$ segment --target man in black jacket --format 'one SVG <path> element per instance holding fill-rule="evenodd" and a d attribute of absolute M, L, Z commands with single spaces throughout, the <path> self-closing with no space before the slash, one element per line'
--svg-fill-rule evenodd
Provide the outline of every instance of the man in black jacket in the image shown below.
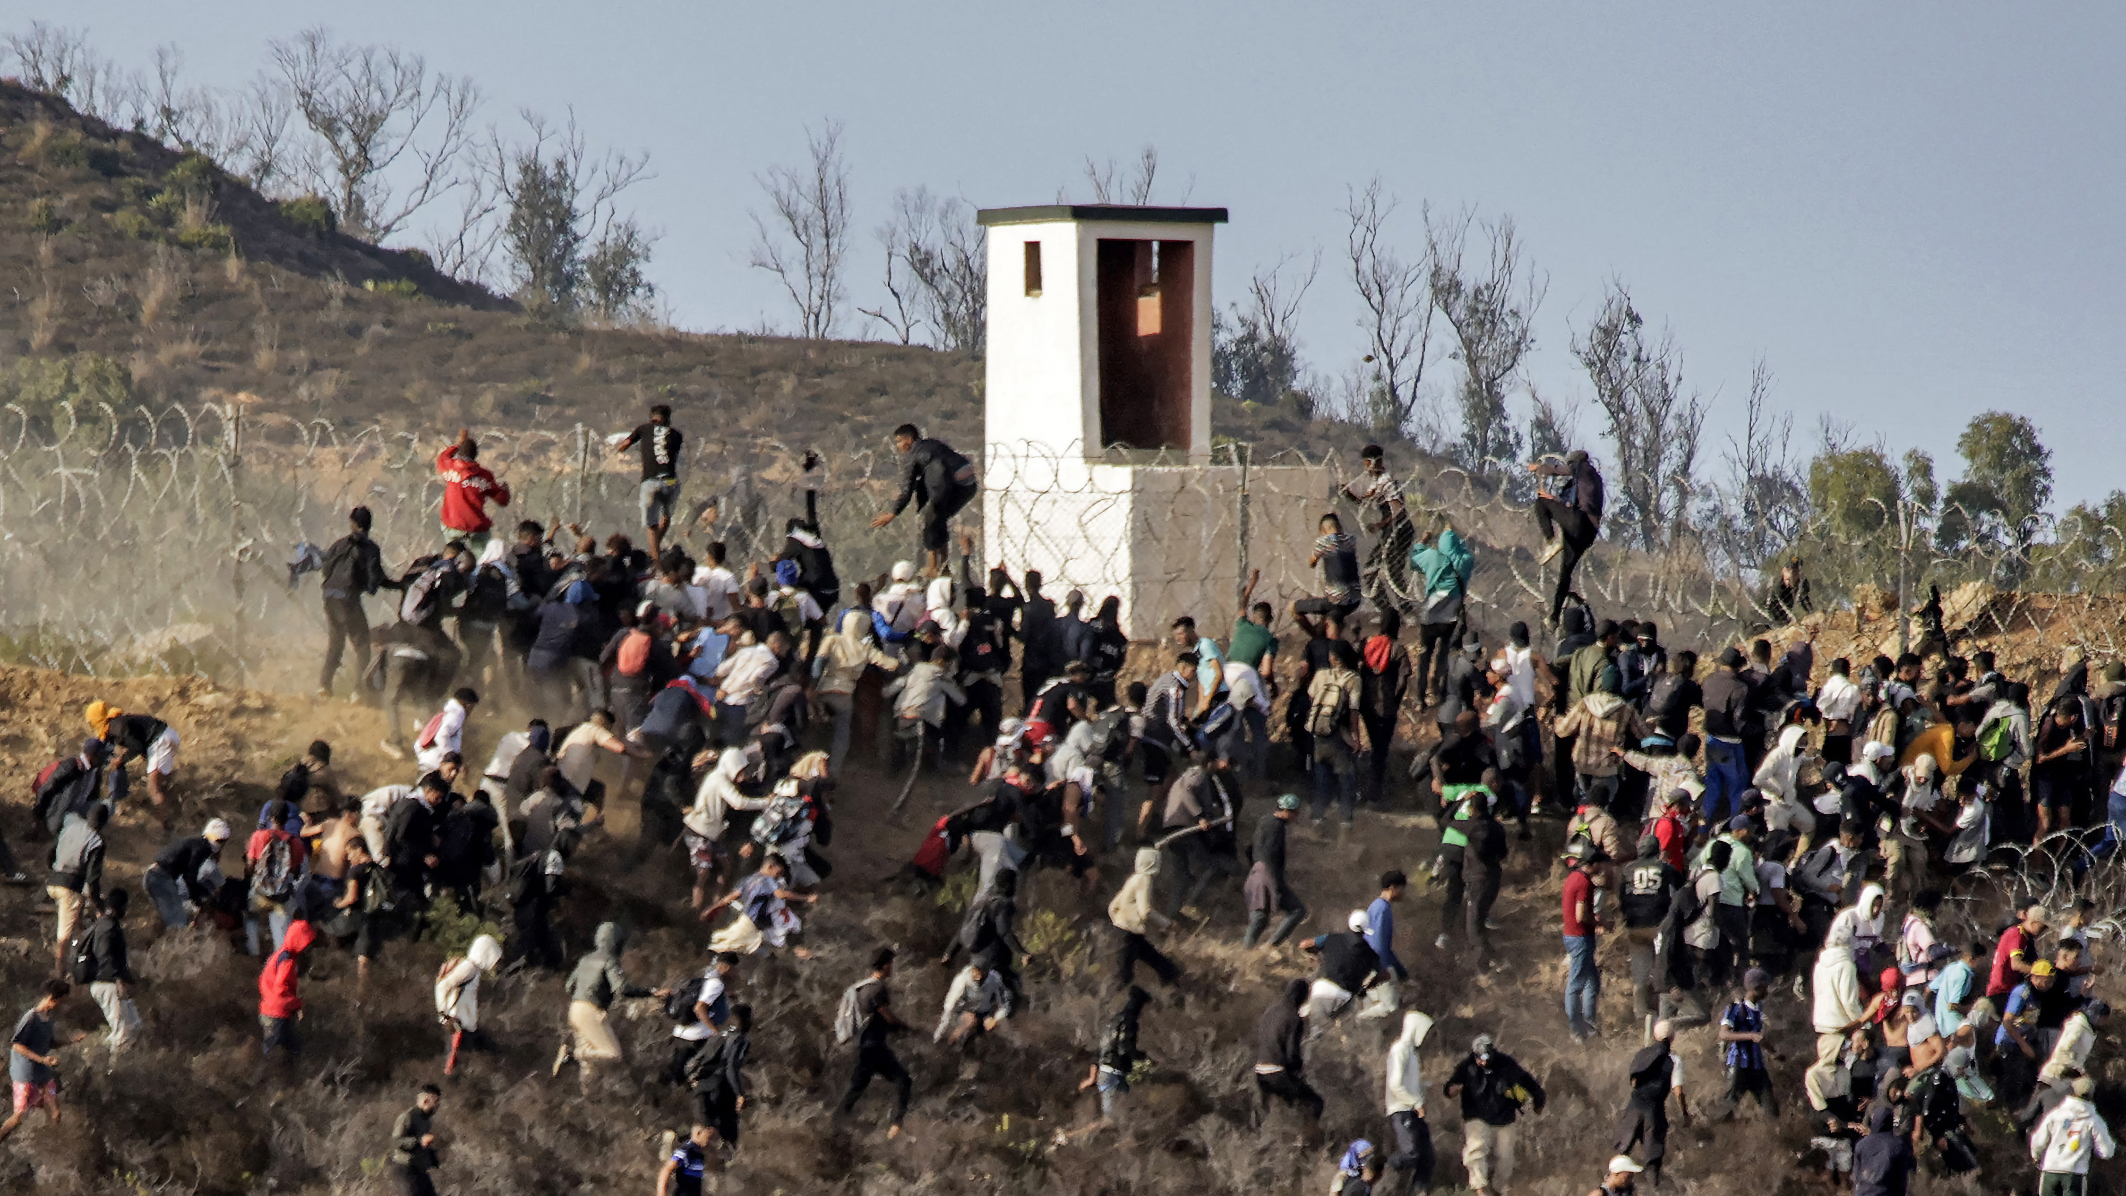
<path fill-rule="evenodd" d="M 387 817 L 384 829 L 385 862 L 392 875 L 395 888 L 401 898 L 421 894 L 429 872 L 440 864 L 437 830 L 441 817 L 439 811 L 449 794 L 449 784 L 437 773 L 431 772 L 423 776 L 408 798 L 394 803 Z"/>
<path fill-rule="evenodd" d="M 902 424 L 892 435 L 902 462 L 902 485 L 892 508 L 872 519 L 872 528 L 884 528 L 914 500 L 922 512 L 921 543 L 926 555 L 926 576 L 935 578 L 946 571 L 949 519 L 977 495 L 977 473 L 972 463 L 940 440 L 924 437 L 914 424 Z"/>
<path fill-rule="evenodd" d="M 435 1147 L 436 1138 L 432 1131 L 434 1115 L 440 1105 L 440 1089 L 431 1084 L 423 1084 L 414 1106 L 401 1114 L 393 1125 L 392 1144 L 386 1169 L 399 1196 L 435 1196 L 435 1188 L 428 1172 L 440 1164 Z"/>
<path fill-rule="evenodd" d="M 1318 971 L 1308 1012 L 1307 1040 L 1311 1042 L 1326 1030 L 1328 1022 L 1377 983 L 1391 980 L 1374 948 L 1366 941 L 1365 933 L 1371 923 L 1365 910 L 1356 910 L 1349 916 L 1347 932 L 1319 936 L 1300 941 L 1301 951 L 1318 956 Z"/>
<path fill-rule="evenodd" d="M 1740 675 L 1746 661 L 1739 649 L 1731 646 L 1721 653 L 1716 671 L 1703 683 L 1701 698 L 1704 710 L 1705 753 L 1707 762 L 1702 812 L 1708 825 L 1718 827 L 1738 811 L 1741 792 L 1751 784 L 1744 743 L 1749 729 L 1751 692 L 1748 682 Z"/>
<path fill-rule="evenodd" d="M 184 838 L 171 843 L 159 854 L 143 876 L 143 885 L 169 930 L 190 925 L 198 910 L 213 904 L 218 894 L 210 879 L 218 870 L 210 870 L 206 865 L 218 862 L 222 847 L 231 838 L 231 828 L 222 818 L 209 819 L 200 836 Z"/>
<path fill-rule="evenodd" d="M 332 680 L 340 664 L 345 645 L 351 642 L 357 655 L 356 676 L 360 676 L 367 668 L 370 649 L 370 630 L 362 600 L 382 588 L 398 588 L 397 583 L 386 576 L 378 545 L 368 537 L 373 518 L 367 506 L 358 506 L 349 511 L 350 533 L 334 542 L 324 553 L 321 580 L 323 602 L 328 638 L 319 687 L 319 696 L 329 696 Z"/>
<path fill-rule="evenodd" d="M 1479 1034 L 1473 1041 L 1470 1054 L 1458 1064 L 1443 1089 L 1443 1096 L 1460 1097 L 1465 1133 L 1463 1161 L 1468 1170 L 1471 1188 L 1480 1195 L 1503 1191 L 1510 1183 L 1514 1164 L 1515 1124 L 1524 1105 L 1532 1102 L 1535 1112 L 1541 1114 L 1547 1098 L 1540 1084 L 1511 1057 L 1497 1050 L 1491 1034 Z"/>
<path fill-rule="evenodd" d="M 132 993 L 134 979 L 129 963 L 127 943 L 122 923 L 129 909 L 130 892 L 120 887 L 107 895 L 103 914 L 90 929 L 87 951 L 90 971 L 89 982 L 90 991 L 110 1027 L 106 1042 L 114 1054 L 137 1041 L 142 1024 Z"/>
<path fill-rule="evenodd" d="M 1318 1119 L 1324 1110 L 1324 1100 L 1304 1079 L 1304 1048 L 1306 1029 L 1301 1010 L 1308 1000 L 1309 983 L 1303 979 L 1289 980 L 1282 994 L 1266 1008 L 1258 1021 L 1254 1072 L 1260 1106 L 1260 1119 L 1266 1123 L 1271 1098 L 1306 1108 L 1310 1117 Z"/>
<path fill-rule="evenodd" d="M 1557 495 L 1540 488 L 1534 509 L 1540 533 L 1547 544 L 1538 562 L 1545 565 L 1555 558 L 1561 558 L 1546 624 L 1555 628 L 1577 564 L 1598 537 L 1605 504 L 1604 481 L 1583 449 L 1569 451 L 1562 464 L 1550 459 L 1529 464 L 1530 471 L 1541 477 L 1562 477 L 1567 479 Z"/>

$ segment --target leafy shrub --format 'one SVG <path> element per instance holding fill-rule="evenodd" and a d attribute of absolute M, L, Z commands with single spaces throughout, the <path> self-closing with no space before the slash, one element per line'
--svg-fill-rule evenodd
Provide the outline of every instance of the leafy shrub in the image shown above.
<path fill-rule="evenodd" d="M 282 216 L 291 223 L 319 237 L 336 232 L 336 218 L 328 201 L 315 195 L 307 195 L 278 202 L 277 206 Z"/>
<path fill-rule="evenodd" d="M 145 206 L 145 212 L 163 228 L 175 226 L 183 216 L 186 206 L 186 197 L 176 190 L 165 190 L 155 195 Z"/>
<path fill-rule="evenodd" d="M 177 235 L 177 244 L 190 249 L 206 249 L 224 253 L 232 251 L 234 247 L 233 233 L 229 225 L 216 223 L 184 228 Z"/>
<path fill-rule="evenodd" d="M 53 200 L 48 197 L 40 197 L 32 201 L 26 219 L 26 223 L 31 232 L 41 234 L 55 234 L 63 229 L 66 223 L 58 214 Z"/>
<path fill-rule="evenodd" d="M 64 357 L 25 357 L 16 361 L 12 370 L 0 374 L 0 397 L 23 409 L 33 427 L 49 435 L 64 432 L 69 426 L 68 409 L 83 428 L 104 423 L 103 405 L 122 410 L 131 400 L 133 382 L 131 372 L 125 365 L 101 354 L 82 353 Z M 101 433 L 91 429 L 87 440 L 100 440 Z"/>
<path fill-rule="evenodd" d="M 117 189 L 122 203 L 135 206 L 143 206 L 151 202 L 161 193 L 161 189 L 153 180 L 142 177 L 130 177 L 120 180 Z"/>
<path fill-rule="evenodd" d="M 205 196 L 211 195 L 220 177 L 220 170 L 211 159 L 195 152 L 186 154 L 164 177 L 165 189 L 186 195 Z"/>
<path fill-rule="evenodd" d="M 403 256 L 411 262 L 423 269 L 434 270 L 433 260 L 426 251 L 419 248 L 411 248 L 401 251 Z"/>
<path fill-rule="evenodd" d="M 84 165 L 107 177 L 115 177 L 124 171 L 130 151 L 121 144 L 89 140 L 83 144 Z"/>
<path fill-rule="evenodd" d="M 163 227 L 140 208 L 128 206 L 110 214 L 106 219 L 114 229 L 125 236 L 146 240 L 158 239 Z"/>
<path fill-rule="evenodd" d="M 363 289 L 373 293 L 412 297 L 419 294 L 419 287 L 412 281 L 407 279 L 371 280 L 363 282 Z"/>
<path fill-rule="evenodd" d="M 507 938 L 506 932 L 495 923 L 482 918 L 477 910 L 469 913 L 462 910 L 454 894 L 444 893 L 435 900 L 424 918 L 419 940 L 440 946 L 448 956 L 459 956 L 465 954 L 475 939 L 482 935 L 489 935 L 501 942 Z"/>

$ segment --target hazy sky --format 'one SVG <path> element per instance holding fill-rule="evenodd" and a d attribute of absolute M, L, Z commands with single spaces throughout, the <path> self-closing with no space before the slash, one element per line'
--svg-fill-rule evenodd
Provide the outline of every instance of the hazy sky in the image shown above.
<path fill-rule="evenodd" d="M 2055 453 L 2060 507 L 2118 486 L 2122 296 L 2120 51 L 2126 44 L 2126 8 L 2080 2 L 2044 6 L 1785 4 L 1747 12 L 1708 4 L 1002 4 L 310 3 L 143 4 L 135 0 L 73 0 L 45 10 L 17 5 L 7 27 L 37 17 L 88 28 L 107 55 L 145 66 L 157 42 L 178 43 L 197 82 L 235 83 L 262 66 L 267 40 L 322 21 L 347 38 L 398 43 L 483 83 L 492 121 L 528 105 L 558 117 L 570 104 L 594 140 L 651 152 L 657 177 L 630 195 L 645 223 L 662 230 L 653 273 L 682 326 L 711 331 L 790 323 L 770 279 L 744 265 L 761 169 L 801 157 L 806 123 L 845 120 L 859 228 L 884 220 L 894 188 L 924 184 L 989 207 L 1052 202 L 1061 186 L 1086 197 L 1082 164 L 1157 145 L 1170 182 L 1156 198 L 1230 208 L 1216 257 L 1219 300 L 1231 301 L 1256 266 L 1321 247 L 1324 265 L 1301 318 L 1309 363 L 1339 373 L 1362 351 L 1353 292 L 1340 264 L 1345 187 L 1377 173 L 1404 202 L 1398 232 L 1412 251 L 1421 244 L 1418 203 L 1513 216 L 1548 284 L 1530 376 L 1547 397 L 1584 400 L 1588 390 L 1567 349 L 1614 276 L 1679 340 L 1689 379 L 1716 397 L 1705 455 L 1716 472 L 1758 355 L 1768 360 L 1804 453 L 1820 413 L 1856 424 L 1859 440 L 1931 449 L 1955 477 L 1954 439 L 1968 417 L 1992 408 L 2029 414 Z M 880 257 L 867 240 L 851 279 L 857 300 L 873 302 Z M 855 317 L 845 335 L 882 335 Z M 1582 439 L 1601 430 L 1583 406 Z"/>

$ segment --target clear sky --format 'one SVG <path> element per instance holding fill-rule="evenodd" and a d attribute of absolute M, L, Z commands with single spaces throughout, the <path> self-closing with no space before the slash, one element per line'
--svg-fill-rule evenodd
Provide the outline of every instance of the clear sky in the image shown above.
<path fill-rule="evenodd" d="M 1418 202 L 1514 216 L 1549 286 L 1529 374 L 1547 397 L 1584 400 L 1588 390 L 1566 350 L 1614 276 L 1679 340 L 1690 380 L 1717 396 L 1703 459 L 1712 463 L 1738 423 L 1752 360 L 1766 357 L 1805 452 L 1820 413 L 1856 424 L 1859 440 L 1931 449 L 1952 478 L 1955 436 L 1969 416 L 1994 408 L 2029 414 L 2056 455 L 2058 508 L 2119 486 L 2122 289 L 2122 94 L 2118 85 L 2126 9 L 2114 4 L 1784 4 L 1753 10 L 1692 3 L 1311 4 L 1213 3 L 928 4 L 406 3 L 231 2 L 176 7 L 129 0 L 72 0 L 10 16 L 88 27 L 105 54 L 144 66 L 157 42 L 177 43 L 196 82 L 236 83 L 263 65 L 267 40 L 322 21 L 346 38 L 397 43 L 483 83 L 493 121 L 527 105 L 558 116 L 570 105 L 594 140 L 651 152 L 657 177 L 630 195 L 643 221 L 663 231 L 652 273 L 682 326 L 709 331 L 791 322 L 769 279 L 744 265 L 761 169 L 800 159 L 807 122 L 846 121 L 858 227 L 883 221 L 895 187 L 924 184 L 989 207 L 1052 202 L 1061 187 L 1084 199 L 1083 164 L 1155 144 L 1175 182 L 1156 198 L 1230 208 L 1215 264 L 1221 303 L 1238 297 L 1247 273 L 1287 252 L 1325 251 L 1301 324 L 1310 364 L 1335 374 L 1362 352 L 1351 285 L 1340 269 L 1344 188 L 1377 173 L 1404 201 L 1401 241 L 1419 247 Z M 853 268 L 855 298 L 872 303 L 881 258 L 868 241 Z M 1600 421 L 1583 407 L 1581 437 L 1592 440 Z"/>

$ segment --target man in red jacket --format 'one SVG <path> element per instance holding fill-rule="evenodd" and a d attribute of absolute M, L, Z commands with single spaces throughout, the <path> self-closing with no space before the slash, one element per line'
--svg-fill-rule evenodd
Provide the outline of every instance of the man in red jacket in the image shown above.
<path fill-rule="evenodd" d="M 298 981 L 302 955 L 317 939 L 310 921 L 300 920 L 289 924 L 281 947 L 268 958 L 260 977 L 260 1022 L 263 1034 L 263 1052 L 260 1073 L 263 1077 L 273 1049 L 278 1044 L 291 1058 L 301 1052 L 296 1023 L 302 1018 L 303 1004 L 299 994 Z"/>
<path fill-rule="evenodd" d="M 456 441 L 442 450 L 436 461 L 437 473 L 446 481 L 441 511 L 441 523 L 446 539 L 463 539 L 475 555 L 485 548 L 493 524 L 484 507 L 490 498 L 499 506 L 508 507 L 512 496 L 506 484 L 500 483 L 488 469 L 478 463 L 478 446 L 467 428 L 461 428 Z"/>

